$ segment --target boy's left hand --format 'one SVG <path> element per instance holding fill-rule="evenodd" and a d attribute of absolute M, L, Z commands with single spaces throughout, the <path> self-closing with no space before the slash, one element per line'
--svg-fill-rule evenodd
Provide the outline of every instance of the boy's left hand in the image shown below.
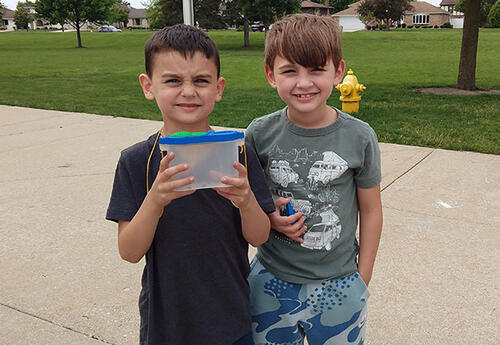
<path fill-rule="evenodd" d="M 234 162 L 233 166 L 238 172 L 238 177 L 228 177 L 226 176 L 222 177 L 221 182 L 231 187 L 218 188 L 214 188 L 217 192 L 217 193 L 231 201 L 239 208 L 242 209 L 252 204 L 252 201 L 256 201 L 255 197 L 250 187 L 249 182 L 247 176 L 247 169 L 242 164 L 238 162 Z"/>

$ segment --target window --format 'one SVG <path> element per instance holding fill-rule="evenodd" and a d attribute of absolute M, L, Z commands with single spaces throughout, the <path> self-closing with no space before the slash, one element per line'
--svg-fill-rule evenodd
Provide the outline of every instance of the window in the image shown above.
<path fill-rule="evenodd" d="M 413 24 L 429 24 L 430 20 L 429 15 L 423 14 L 415 14 L 417 15 L 413 15 Z"/>
<path fill-rule="evenodd" d="M 4 18 L 3 22 L 3 26 L 8 26 L 9 23 L 7 19 L 6 21 Z"/>
<path fill-rule="evenodd" d="M 140 26 L 141 24 L 141 19 L 137 18 L 135 19 L 134 20 L 134 25 Z"/>

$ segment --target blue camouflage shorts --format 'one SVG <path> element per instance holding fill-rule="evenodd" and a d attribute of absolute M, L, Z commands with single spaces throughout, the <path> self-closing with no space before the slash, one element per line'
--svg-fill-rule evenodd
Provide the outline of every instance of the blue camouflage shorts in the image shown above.
<path fill-rule="evenodd" d="M 265 269 L 255 257 L 251 264 L 251 271 L 248 279 L 251 292 L 251 307 L 254 341 L 256 345 L 302 345 L 306 337 L 309 345 L 363 345 L 365 337 L 367 308 L 367 300 L 370 294 L 364 281 L 357 272 L 341 278 L 327 280 L 304 284 L 297 284 L 284 281 L 277 278 Z"/>

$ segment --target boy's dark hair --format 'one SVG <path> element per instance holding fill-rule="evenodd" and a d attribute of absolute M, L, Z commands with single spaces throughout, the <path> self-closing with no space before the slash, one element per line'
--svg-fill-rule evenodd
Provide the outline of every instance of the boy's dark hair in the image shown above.
<path fill-rule="evenodd" d="M 152 74 L 154 59 L 155 54 L 164 51 L 174 51 L 179 53 L 186 57 L 189 55 L 191 58 L 195 52 L 201 52 L 208 59 L 213 59 L 217 69 L 217 79 L 220 74 L 220 60 L 218 50 L 213 40 L 203 31 L 193 26 L 182 24 L 178 24 L 172 26 L 166 27 L 157 32 L 147 40 L 145 47 L 145 66 L 147 75 L 151 78 Z"/>
<path fill-rule="evenodd" d="M 323 16 L 308 14 L 293 14 L 285 17 L 275 23 L 267 34 L 265 42 L 265 63 L 271 70 L 274 66 L 274 60 L 278 55 L 292 62 L 307 67 L 317 67 L 324 66 L 330 57 L 337 69 L 342 58 L 342 49 L 341 30 L 336 20 L 329 16 Z"/>

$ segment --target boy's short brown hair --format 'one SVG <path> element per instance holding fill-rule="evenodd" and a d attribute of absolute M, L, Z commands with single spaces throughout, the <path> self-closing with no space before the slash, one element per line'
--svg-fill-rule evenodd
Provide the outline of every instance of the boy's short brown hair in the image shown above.
<path fill-rule="evenodd" d="M 266 35 L 265 46 L 265 63 L 271 70 L 274 66 L 274 60 L 278 55 L 292 62 L 307 67 L 317 67 L 324 66 L 330 57 L 337 69 L 342 58 L 342 49 L 341 30 L 336 20 L 329 16 L 321 16 L 309 14 L 293 14 L 285 17 L 275 23 Z"/>
<path fill-rule="evenodd" d="M 179 53 L 186 57 L 189 55 L 191 58 L 195 52 L 201 52 L 208 59 L 213 59 L 217 69 L 217 79 L 220 75 L 220 59 L 218 50 L 214 41 L 203 31 L 193 26 L 182 24 L 178 24 L 172 26 L 166 27 L 157 32 L 147 40 L 145 47 L 145 66 L 147 75 L 151 78 L 152 74 L 154 59 L 155 54 L 164 51 L 174 51 Z"/>

